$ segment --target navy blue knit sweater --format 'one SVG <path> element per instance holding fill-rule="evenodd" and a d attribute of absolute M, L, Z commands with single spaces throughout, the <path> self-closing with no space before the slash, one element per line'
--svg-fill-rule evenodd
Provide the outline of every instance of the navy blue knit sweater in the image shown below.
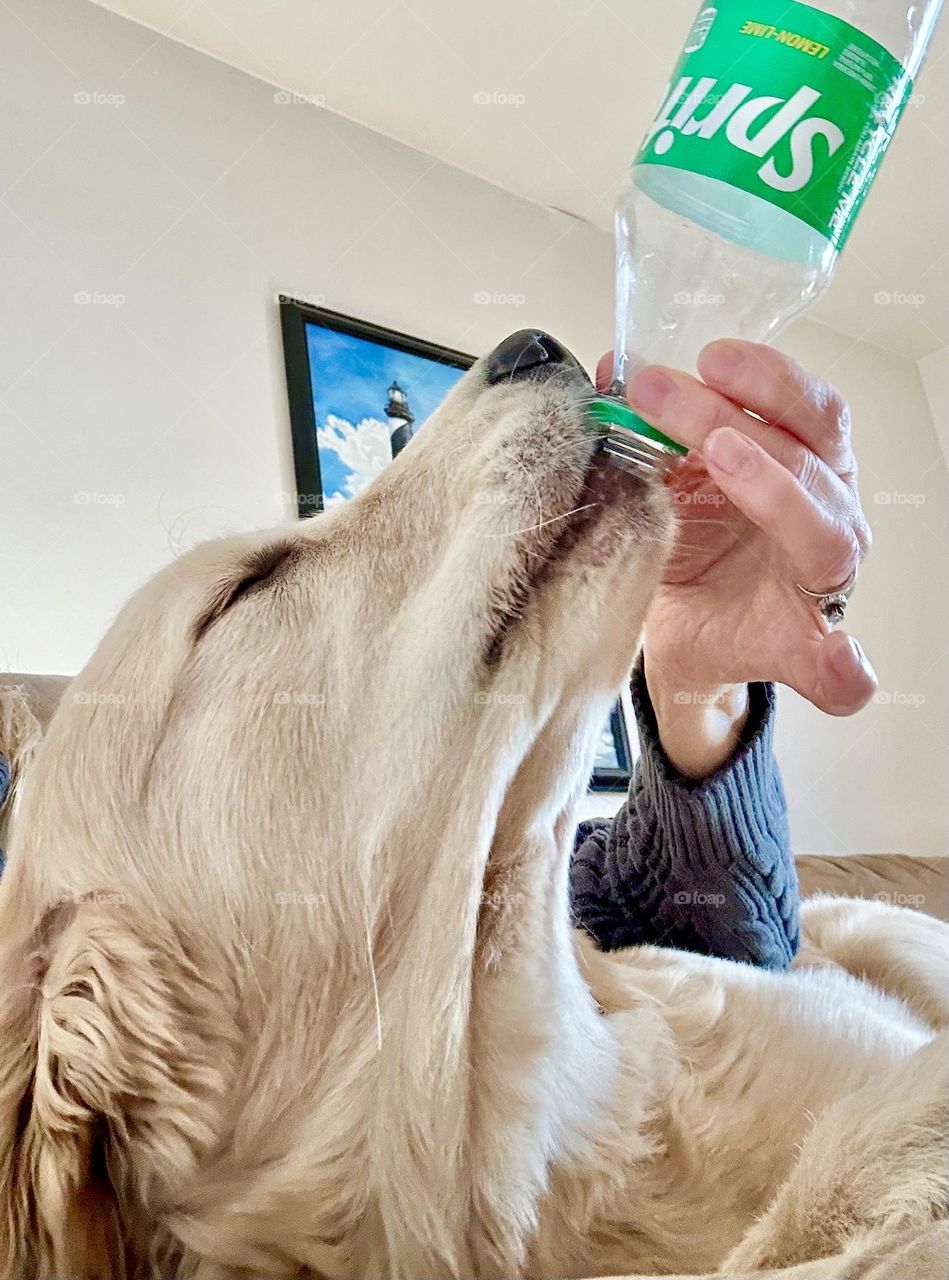
<path fill-rule="evenodd" d="M 751 712 L 742 745 L 724 767 L 707 779 L 692 781 L 679 776 L 663 754 L 640 663 L 631 681 L 642 751 L 625 804 L 614 819 L 583 822 L 578 830 L 571 872 L 572 909 L 577 919 L 605 950 L 647 942 L 732 958 L 772 968 L 786 967 L 797 946 L 797 884 L 789 844 L 784 797 L 772 749 L 774 694 L 770 685 L 751 685 Z M 8 787 L 8 763 L 0 754 L 0 804 Z"/>
<path fill-rule="evenodd" d="M 713 775 L 697 781 L 680 776 L 663 753 L 640 661 L 633 675 L 632 692 L 642 749 L 627 800 L 612 821 L 598 820 L 580 823 L 571 870 L 571 897 L 574 916 L 605 950 L 646 942 L 725 957 L 771 968 L 787 968 L 798 944 L 798 887 L 789 841 L 786 807 L 779 773 L 772 752 L 774 689 L 766 684 L 750 685 L 750 714 L 741 745 L 727 763 Z"/>

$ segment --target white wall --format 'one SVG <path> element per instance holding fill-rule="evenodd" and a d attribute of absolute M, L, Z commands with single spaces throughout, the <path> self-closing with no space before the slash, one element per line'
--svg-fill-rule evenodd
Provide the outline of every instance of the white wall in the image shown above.
<path fill-rule="evenodd" d="M 949 347 L 942 347 L 918 361 L 919 369 L 935 428 L 944 456 L 949 464 Z"/>
<path fill-rule="evenodd" d="M 820 717 L 787 691 L 778 736 L 796 831 L 808 848 L 835 851 L 866 849 L 944 854 L 949 846 L 946 799 L 949 756 L 947 717 L 949 637 L 949 479 L 917 369 L 903 359 L 814 327 L 799 325 L 785 344 L 802 362 L 832 378 L 846 391 L 852 403 L 863 501 L 874 533 L 874 549 L 861 570 L 859 586 L 848 609 L 848 626 L 860 639 L 881 678 L 877 702 L 851 721 Z"/>
<path fill-rule="evenodd" d="M 276 103 L 272 88 L 84 2 L 11 0 L 0 8 L 4 132 L 0 141 L 0 227 L 5 280 L 0 295 L 0 501 L 3 514 L 0 667 L 71 672 L 82 665 L 125 596 L 175 552 L 211 534 L 272 523 L 291 512 L 292 469 L 275 293 L 316 294 L 329 306 L 477 353 L 524 323 L 548 327 L 591 364 L 610 341 L 611 248 L 604 235 L 309 105 Z M 947 477 L 917 371 L 906 361 L 807 323 L 797 326 L 786 346 L 837 381 L 853 399 L 871 518 L 879 536 L 851 614 L 892 700 L 851 721 L 830 721 L 788 694 L 779 734 L 797 842 L 801 850 L 891 849 L 944 853 L 947 840 L 941 794 L 947 763 L 941 607 L 946 597 Z M 522 306 L 476 304 L 481 292 L 524 295 Z M 916 498 L 873 505 L 872 494 L 887 491 Z M 120 296 L 121 304 L 76 301 L 89 295 Z"/>

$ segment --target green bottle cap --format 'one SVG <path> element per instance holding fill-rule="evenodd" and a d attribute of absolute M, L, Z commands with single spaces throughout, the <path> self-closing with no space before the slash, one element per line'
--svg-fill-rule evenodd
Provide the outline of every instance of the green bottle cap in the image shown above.
<path fill-rule="evenodd" d="M 645 421 L 624 402 L 610 398 L 596 398 L 588 406 L 588 414 L 596 421 L 612 427 L 618 427 L 647 438 L 659 444 L 669 451 L 681 455 L 686 455 L 688 450 Z"/>

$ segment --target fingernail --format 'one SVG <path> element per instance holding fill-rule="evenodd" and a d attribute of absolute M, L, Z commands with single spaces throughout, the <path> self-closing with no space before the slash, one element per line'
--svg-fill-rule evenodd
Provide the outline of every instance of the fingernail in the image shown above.
<path fill-rule="evenodd" d="M 757 455 L 750 441 L 738 432 L 730 428 L 719 428 L 711 433 L 706 440 L 702 450 L 705 460 L 724 473 L 734 475 L 752 473 L 757 463 Z"/>
<path fill-rule="evenodd" d="M 675 384 L 672 379 L 658 371 L 646 368 L 636 375 L 629 388 L 629 398 L 633 406 L 648 413 L 658 413 L 663 403 L 675 389 Z"/>
<path fill-rule="evenodd" d="M 614 358 L 612 352 L 608 352 L 603 355 L 598 362 L 596 370 L 596 386 L 598 390 L 605 391 L 609 390 L 612 379 Z"/>
<path fill-rule="evenodd" d="M 703 354 L 702 365 L 715 380 L 728 381 L 735 375 L 745 359 L 744 354 L 734 345 L 726 343 L 713 345 Z"/>

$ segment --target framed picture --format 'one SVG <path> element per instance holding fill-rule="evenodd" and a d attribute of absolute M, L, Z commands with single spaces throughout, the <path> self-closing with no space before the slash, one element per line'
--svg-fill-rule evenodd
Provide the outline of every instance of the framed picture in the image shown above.
<path fill-rule="evenodd" d="M 281 299 L 280 308 L 293 440 L 299 516 L 303 517 L 325 510 L 361 492 L 415 433 L 475 359 L 470 355 L 325 309 Z"/>
<path fill-rule="evenodd" d="M 469 354 L 329 310 L 281 297 L 280 309 L 294 455 L 298 514 L 302 518 L 327 510 L 361 493 L 423 425 L 426 419 L 475 360 Z M 590 789 L 602 791 L 624 791 L 630 783 L 631 757 L 622 707 L 617 703 L 602 736 Z"/>

